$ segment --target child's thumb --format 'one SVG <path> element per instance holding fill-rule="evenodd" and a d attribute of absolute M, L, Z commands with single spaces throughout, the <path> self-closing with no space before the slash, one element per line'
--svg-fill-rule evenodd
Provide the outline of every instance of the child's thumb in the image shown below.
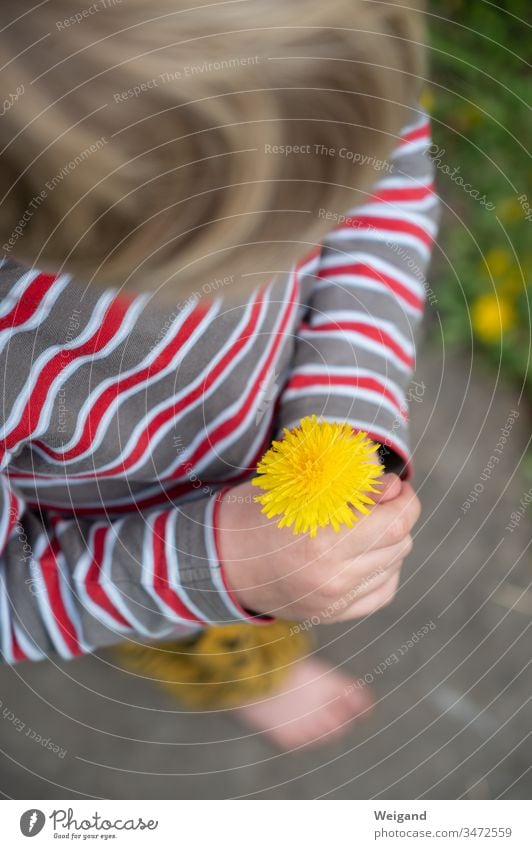
<path fill-rule="evenodd" d="M 395 473 L 385 473 L 380 479 L 379 493 L 371 494 L 376 504 L 380 504 L 388 502 L 397 497 L 401 492 L 402 486 L 400 478 Z"/>

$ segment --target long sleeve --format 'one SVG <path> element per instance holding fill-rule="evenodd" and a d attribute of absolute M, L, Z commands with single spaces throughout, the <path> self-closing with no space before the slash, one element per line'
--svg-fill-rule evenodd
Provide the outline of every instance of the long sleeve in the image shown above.
<path fill-rule="evenodd" d="M 208 625 L 250 619 L 227 590 L 217 552 L 218 490 L 240 465 L 250 463 L 266 438 L 267 422 L 255 427 L 254 386 L 249 386 L 250 375 L 260 375 L 281 337 L 272 331 L 292 312 L 292 304 L 272 303 L 261 292 L 248 304 L 222 314 L 220 301 L 180 304 L 173 310 L 147 307 L 147 296 L 125 297 L 113 290 L 85 290 L 65 275 L 52 276 L 0 262 L 0 371 L 2 375 L 2 407 L 0 411 L 0 653 L 7 662 L 25 658 L 38 660 L 54 653 L 68 658 L 133 637 L 148 639 L 187 636 Z M 265 342 L 258 352 L 253 344 L 258 327 Z"/>
<path fill-rule="evenodd" d="M 310 291 L 296 341 L 296 356 L 282 395 L 278 423 L 280 432 L 297 424 L 301 417 L 315 413 L 326 419 L 346 421 L 358 430 L 367 431 L 381 446 L 386 466 L 406 476 L 410 474 L 410 451 L 408 437 L 408 400 L 422 395 L 418 389 L 409 386 L 415 366 L 415 332 L 422 315 L 426 291 L 426 273 L 437 228 L 439 202 L 434 192 L 432 164 L 428 156 L 430 128 L 427 116 L 417 110 L 410 125 L 403 129 L 398 143 L 387 163 L 375 163 L 381 170 L 372 194 L 365 203 L 342 215 L 323 209 L 319 213 L 336 225 L 324 243 L 317 257 L 312 258 L 299 269 L 302 290 Z"/>
<path fill-rule="evenodd" d="M 144 515 L 122 517 L 114 521 L 98 521 L 76 518 L 68 520 L 27 510 L 23 499 L 10 486 L 6 476 L 1 475 L 0 482 L 0 649 L 4 660 L 11 663 L 26 659 L 39 660 L 53 654 L 71 658 L 132 637 L 154 639 L 191 634 L 208 624 L 219 624 L 249 618 L 226 588 L 222 569 L 216 554 L 216 525 L 217 495 L 211 496 L 168 509 L 156 510 Z"/>

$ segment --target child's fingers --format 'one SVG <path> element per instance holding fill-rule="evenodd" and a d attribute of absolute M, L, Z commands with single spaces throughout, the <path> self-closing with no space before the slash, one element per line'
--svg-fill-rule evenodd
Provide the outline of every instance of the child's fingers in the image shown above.
<path fill-rule="evenodd" d="M 317 591 L 327 597 L 328 603 L 338 615 L 342 615 L 355 603 L 374 593 L 381 587 L 389 582 L 394 573 L 399 572 L 404 562 L 405 557 L 412 551 L 412 542 L 411 537 L 407 537 L 402 542 L 394 546 L 376 551 L 355 559 L 351 562 L 342 566 L 339 570 L 323 577 L 322 582 Z"/>
<path fill-rule="evenodd" d="M 348 593 L 349 598 L 354 602 L 372 593 L 388 581 L 393 573 L 401 569 L 405 559 L 410 553 L 412 549 L 412 539 L 409 534 L 403 541 L 393 546 L 375 551 L 368 555 L 356 559 L 350 564 L 349 569 L 352 575 L 351 584 L 355 588 Z"/>
<path fill-rule="evenodd" d="M 344 611 L 342 612 L 337 621 L 345 621 L 369 615 L 389 604 L 394 598 L 396 594 L 400 579 L 400 569 L 394 571 L 392 575 L 376 589 L 372 592 L 357 600 Z"/>
<path fill-rule="evenodd" d="M 370 513 L 361 517 L 351 529 L 343 529 L 337 534 L 328 528 L 319 533 L 317 538 L 322 557 L 334 556 L 335 560 L 351 560 L 360 555 L 400 543 L 411 531 L 413 526 L 419 517 L 421 507 L 418 499 L 410 484 L 402 482 L 400 494 L 388 502 L 378 504 L 372 508 Z"/>

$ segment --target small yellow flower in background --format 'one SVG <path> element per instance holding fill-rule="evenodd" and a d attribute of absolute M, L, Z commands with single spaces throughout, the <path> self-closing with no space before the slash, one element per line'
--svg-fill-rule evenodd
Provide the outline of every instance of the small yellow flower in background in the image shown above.
<path fill-rule="evenodd" d="M 521 205 L 516 197 L 511 197 L 496 203 L 496 214 L 503 223 L 511 223 L 523 219 L 523 210 Z"/>
<path fill-rule="evenodd" d="M 471 310 L 473 328 L 478 337 L 487 343 L 499 342 L 503 332 L 514 325 L 516 317 L 515 312 L 510 302 L 494 293 L 488 293 L 479 296 L 474 300 Z"/>
<path fill-rule="evenodd" d="M 375 503 L 367 493 L 379 491 L 374 487 L 384 470 L 378 460 L 377 450 L 379 446 L 363 432 L 354 433 L 350 425 L 320 421 L 314 416 L 302 418 L 299 426 L 285 431 L 282 441 L 274 441 L 257 466 L 258 475 L 251 483 L 266 491 L 254 499 L 263 505 L 262 511 L 269 518 L 281 515 L 278 527 L 294 527 L 293 534 L 309 532 L 311 537 L 316 536 L 317 528 L 332 525 L 337 533 L 343 524 L 350 528 L 357 520 L 352 507 L 362 513 L 369 513 L 368 506 Z"/>
<path fill-rule="evenodd" d="M 430 114 L 433 112 L 435 101 L 434 95 L 432 90 L 428 87 L 424 87 L 419 98 L 419 104 L 423 110 Z"/>

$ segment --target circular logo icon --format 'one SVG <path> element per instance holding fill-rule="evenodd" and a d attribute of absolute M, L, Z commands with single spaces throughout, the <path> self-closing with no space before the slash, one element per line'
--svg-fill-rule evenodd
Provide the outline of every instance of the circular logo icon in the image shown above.
<path fill-rule="evenodd" d="M 20 829 L 23 835 L 27 837 L 32 837 L 37 835 L 43 829 L 46 820 L 45 815 L 41 810 L 35 809 L 29 809 L 23 813 L 20 819 Z"/>

